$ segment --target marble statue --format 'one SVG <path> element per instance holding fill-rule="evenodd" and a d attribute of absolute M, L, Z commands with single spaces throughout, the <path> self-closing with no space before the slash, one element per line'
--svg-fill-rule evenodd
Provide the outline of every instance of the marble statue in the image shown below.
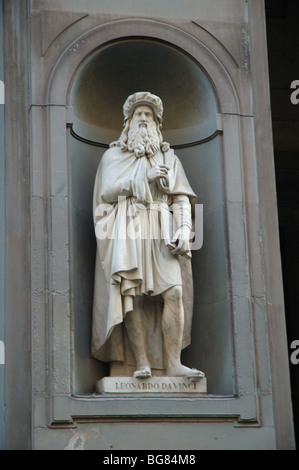
<path fill-rule="evenodd" d="M 128 97 L 123 107 L 124 117 L 124 127 L 118 141 L 112 143 L 101 159 L 95 180 L 93 208 L 97 248 L 94 293 L 92 336 L 92 355 L 101 361 L 127 365 L 135 378 L 144 379 L 156 375 L 176 377 L 204 377 L 204 372 L 182 365 L 181 360 L 181 350 L 190 344 L 190 339 L 193 304 L 193 293 L 190 242 L 190 235 L 192 228 L 192 208 L 196 201 L 196 196 L 189 184 L 181 163 L 168 143 L 164 142 L 161 134 L 163 106 L 160 98 L 148 92 L 138 92 Z"/>

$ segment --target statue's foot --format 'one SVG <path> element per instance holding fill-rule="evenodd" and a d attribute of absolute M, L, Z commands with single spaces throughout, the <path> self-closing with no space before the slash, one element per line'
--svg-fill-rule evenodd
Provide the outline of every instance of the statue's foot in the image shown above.
<path fill-rule="evenodd" d="M 142 366 L 140 367 L 134 372 L 133 377 L 139 379 L 144 379 L 149 378 L 152 376 L 150 367 L 146 365 L 147 366 Z"/>
<path fill-rule="evenodd" d="M 201 378 L 205 377 L 205 373 L 201 371 L 194 368 L 190 368 L 182 365 L 183 364 L 179 364 L 179 365 L 172 367 L 168 368 L 166 372 L 167 376 L 176 377 L 185 377 L 192 381 L 195 381 L 200 379 Z"/>

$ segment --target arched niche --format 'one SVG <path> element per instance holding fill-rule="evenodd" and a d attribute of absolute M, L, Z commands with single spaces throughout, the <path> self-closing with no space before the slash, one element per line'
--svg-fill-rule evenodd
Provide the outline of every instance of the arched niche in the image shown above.
<path fill-rule="evenodd" d="M 70 139 L 71 171 L 71 200 L 72 280 L 74 327 L 74 394 L 92 393 L 96 379 L 108 373 L 107 366 L 90 357 L 90 342 L 95 252 L 96 247 L 92 219 L 92 197 L 94 178 L 101 156 L 108 144 L 120 135 L 123 121 L 122 106 L 128 95 L 137 91 L 149 91 L 161 97 L 164 105 L 164 124 L 162 129 L 163 137 L 173 146 L 183 165 L 191 185 L 198 196 L 198 203 L 203 204 L 204 224 L 203 247 L 193 252 L 194 304 L 192 343 L 183 353 L 183 360 L 186 364 L 205 370 L 208 380 L 208 393 L 230 395 L 234 391 L 230 308 L 229 307 L 227 264 L 222 157 L 221 150 L 221 134 L 217 132 L 216 115 L 219 108 L 212 85 L 200 64 L 189 55 L 165 41 L 143 38 L 131 38 L 110 42 L 98 48 L 86 57 L 78 69 L 72 83 L 69 103 L 73 109 L 73 124 Z"/>
<path fill-rule="evenodd" d="M 71 102 L 74 112 L 74 121 L 73 128 L 81 137 L 106 144 L 117 139 L 123 124 L 122 106 L 128 95 L 137 91 L 149 90 L 162 98 L 164 106 L 163 136 L 172 145 L 188 143 L 206 138 L 215 132 L 216 126 L 215 118 L 216 112 L 216 103 L 211 87 L 203 73 L 190 57 L 164 42 L 160 42 L 148 39 L 128 39 L 123 41 L 112 42 L 102 47 L 85 60 L 77 74 L 73 84 L 71 95 Z"/>

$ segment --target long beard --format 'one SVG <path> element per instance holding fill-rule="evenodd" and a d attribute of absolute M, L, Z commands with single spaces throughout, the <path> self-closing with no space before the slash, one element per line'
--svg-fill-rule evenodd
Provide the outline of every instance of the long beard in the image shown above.
<path fill-rule="evenodd" d="M 128 133 L 128 138 L 127 145 L 129 151 L 134 153 L 137 158 L 144 156 L 152 157 L 156 154 L 160 148 L 160 140 L 155 124 L 153 125 L 148 124 L 147 127 L 131 126 Z"/>

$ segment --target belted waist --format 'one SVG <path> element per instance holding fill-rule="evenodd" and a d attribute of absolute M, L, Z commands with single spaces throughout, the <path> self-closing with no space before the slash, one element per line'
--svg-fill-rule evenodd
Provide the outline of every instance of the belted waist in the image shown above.
<path fill-rule="evenodd" d="M 151 211 L 161 211 L 161 209 L 163 209 L 169 211 L 170 211 L 170 206 L 167 202 L 163 201 L 155 201 L 146 205 L 145 205 L 142 203 L 141 203 L 134 201 L 134 205 L 137 209 Z"/>

